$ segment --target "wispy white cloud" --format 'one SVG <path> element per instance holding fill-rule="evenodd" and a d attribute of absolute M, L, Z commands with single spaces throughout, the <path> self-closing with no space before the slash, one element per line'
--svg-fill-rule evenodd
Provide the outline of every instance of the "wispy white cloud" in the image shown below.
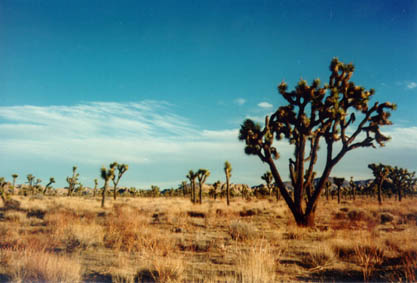
<path fill-rule="evenodd" d="M 409 82 L 408 84 L 407 82 L 407 87 L 408 89 L 412 89 L 417 88 L 417 83 L 415 82 Z"/>
<path fill-rule="evenodd" d="M 240 105 L 244 105 L 246 103 L 246 99 L 240 98 L 234 100 L 235 104 Z"/>
<path fill-rule="evenodd" d="M 273 105 L 267 102 L 262 102 L 258 103 L 258 106 L 262 108 L 268 109 L 273 107 Z"/>
<path fill-rule="evenodd" d="M 238 141 L 238 129 L 207 130 L 194 125 L 187 118 L 177 115 L 173 110 L 175 106 L 154 101 L 146 101 L 138 103 L 109 103 L 97 102 L 71 106 L 24 106 L 0 107 L 0 131 L 2 135 L 0 142 L 0 154 L 2 158 L 0 165 L 0 171 L 4 177 L 16 172 L 22 176 L 28 173 L 33 173 L 45 180 L 54 175 L 61 187 L 73 164 L 79 165 L 81 176 L 88 176 L 85 185 L 91 185 L 93 179 L 97 177 L 100 166 L 115 161 L 128 163 L 130 168 L 123 185 L 146 186 L 153 184 L 164 186 L 169 183 L 173 186 L 185 177 L 185 173 L 190 169 L 207 168 L 212 172 L 209 182 L 224 178 L 222 167 L 225 160 L 231 161 L 233 168 L 233 182 L 244 182 L 255 184 L 262 182 L 259 178 L 267 168 L 256 156 L 246 156 L 243 152 L 244 144 Z M 366 165 L 372 162 L 379 162 L 396 165 L 416 170 L 413 160 L 417 160 L 417 127 L 388 127 L 383 131 L 393 139 L 382 149 L 360 149 L 351 152 L 337 165 L 332 175 L 349 176 L 353 174 L 358 178 L 371 178 Z M 288 179 L 288 159 L 293 155 L 293 148 L 286 140 L 275 143 L 281 156 L 277 164 L 283 178 Z M 250 117 L 262 123 L 264 117 Z M 58 171 L 58 165 L 62 166 L 67 172 Z M 317 173 L 323 165 L 319 159 Z M 324 154 L 324 146 L 320 154 Z"/>
<path fill-rule="evenodd" d="M 87 167 L 94 175 L 100 166 L 116 161 L 130 164 L 130 171 L 141 167 L 142 174 L 146 174 L 145 178 L 132 177 L 131 185 L 145 185 L 158 181 L 163 183 L 176 178 L 182 179 L 187 169 L 205 167 L 214 171 L 217 166 L 221 169 L 222 163 L 227 159 L 238 164 L 245 164 L 246 157 L 243 153 L 243 144 L 238 142 L 238 130 L 209 130 L 201 129 L 190 123 L 188 119 L 174 113 L 175 106 L 154 101 L 145 101 L 138 103 L 124 103 L 96 102 L 70 106 L 22 106 L 0 107 L 0 130 L 3 134 L 0 140 L 0 153 L 3 161 L 0 165 L 0 173 L 10 176 L 9 167 L 23 170 L 26 160 L 42 163 L 48 173 L 55 176 L 58 182 L 60 172 L 55 173 L 53 164 L 60 163 L 68 167 L 77 164 L 81 170 Z M 222 177 L 222 170 L 216 174 Z M 37 168 L 27 168 L 32 171 Z"/>

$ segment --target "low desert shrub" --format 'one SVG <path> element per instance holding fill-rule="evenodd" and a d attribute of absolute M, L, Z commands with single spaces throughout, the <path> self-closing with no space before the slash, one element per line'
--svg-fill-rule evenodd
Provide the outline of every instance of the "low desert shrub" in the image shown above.
<path fill-rule="evenodd" d="M 385 213 L 381 213 L 380 217 L 381 223 L 382 224 L 384 224 L 392 222 L 394 220 L 394 216 L 390 213 L 386 212 Z"/>
<path fill-rule="evenodd" d="M 309 252 L 307 256 L 303 258 L 303 263 L 307 266 L 311 267 L 312 268 L 324 267 L 329 265 L 334 261 L 335 257 L 334 251 L 328 246 L 324 245 L 319 245 L 314 249 Z"/>
<path fill-rule="evenodd" d="M 360 267 L 361 267 L 364 281 L 368 281 L 371 277 L 374 271 L 376 266 L 382 264 L 384 260 L 384 250 L 374 245 L 357 245 L 355 248 L 355 254 L 356 260 Z"/>
<path fill-rule="evenodd" d="M 273 251 L 271 246 L 269 244 L 262 241 L 259 241 L 253 246 L 249 248 L 246 252 L 242 252 L 239 256 L 238 263 L 238 269 L 236 275 L 236 282 L 275 282 L 277 278 L 276 277 L 276 272 L 279 266 L 279 259 L 281 255 L 281 251 Z"/>
<path fill-rule="evenodd" d="M 9 257 L 7 271 L 7 275 L 15 282 L 81 282 L 81 266 L 79 262 L 70 258 L 56 255 L 51 253 L 39 251 L 23 250 L 18 251 L 8 250 L 6 255 Z"/>
<path fill-rule="evenodd" d="M 233 240 L 240 240 L 240 241 L 253 239 L 257 236 L 257 231 L 256 227 L 248 223 L 239 221 L 234 221 L 230 224 L 229 228 L 229 232 Z"/>

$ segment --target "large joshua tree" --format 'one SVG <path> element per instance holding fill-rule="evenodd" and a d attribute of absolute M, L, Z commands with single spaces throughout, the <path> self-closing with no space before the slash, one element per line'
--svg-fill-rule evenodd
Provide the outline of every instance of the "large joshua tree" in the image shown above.
<path fill-rule="evenodd" d="M 67 177 L 66 180 L 68 184 L 68 196 L 71 196 L 75 188 L 75 187 L 78 183 L 78 181 L 79 173 L 76 172 L 77 168 L 77 166 L 73 166 L 72 170 L 73 172 L 73 173 L 72 177 Z"/>
<path fill-rule="evenodd" d="M 331 61 L 330 68 L 331 73 L 328 85 L 321 86 L 319 79 L 314 80 L 309 86 L 306 81 L 300 80 L 294 91 L 288 91 L 287 83 L 283 82 L 278 86 L 278 90 L 282 97 L 286 100 L 287 104 L 279 107 L 270 117 L 266 115 L 264 127 L 247 118 L 241 126 L 239 139 L 246 142 L 245 153 L 251 155 L 256 155 L 264 162 L 268 164 L 281 193 L 299 226 L 313 226 L 315 213 L 319 197 L 333 168 L 349 152 L 360 147 L 375 147 L 375 142 L 382 146 L 390 139 L 380 132 L 380 127 L 391 124 L 389 118 L 390 114 L 387 110 L 394 109 L 395 105 L 388 102 L 382 104 L 375 102 L 372 106 L 368 106 L 369 100 L 375 93 L 374 89 L 367 90 L 350 81 L 354 71 L 354 64 L 345 64 L 335 58 Z M 295 191 L 292 198 L 284 184 L 275 161 L 279 156 L 278 150 L 274 145 L 274 139 L 278 140 L 287 139 L 294 147 L 294 159 L 289 159 L 290 180 Z M 318 156 L 319 145 L 322 140 L 326 149 L 325 165 L 317 184 L 313 184 L 314 169 Z"/>
<path fill-rule="evenodd" d="M 192 171 L 194 170 L 190 170 L 188 174 L 187 173 L 186 178 L 190 180 L 191 190 L 191 202 L 194 203 L 196 202 L 195 182 L 197 175 L 197 174 Z"/>
<path fill-rule="evenodd" d="M 202 194 L 203 186 L 207 179 L 210 175 L 210 171 L 206 169 L 199 169 L 196 174 L 197 174 L 197 178 L 199 182 L 199 203 L 202 204 Z"/>
<path fill-rule="evenodd" d="M 100 171 L 101 175 L 101 178 L 105 181 L 102 192 L 102 196 L 101 207 L 104 208 L 105 200 L 106 193 L 108 184 L 109 181 L 114 178 L 114 169 L 115 168 L 111 167 L 108 169 L 104 167 L 102 167 Z"/>
<path fill-rule="evenodd" d="M 226 178 L 226 188 L 227 204 L 229 207 L 230 203 L 230 180 L 232 168 L 230 163 L 227 161 L 226 161 L 224 166 L 224 170 Z"/>
<path fill-rule="evenodd" d="M 112 180 L 113 182 L 114 187 L 113 191 L 114 195 L 113 193 L 114 200 L 116 200 L 117 190 L 117 186 L 120 180 L 123 175 L 128 169 L 128 165 L 124 164 L 119 164 L 116 162 L 112 162 L 114 163 L 110 164 L 110 167 L 115 169 L 116 171 L 117 169 L 117 175 L 115 174 Z"/>
<path fill-rule="evenodd" d="M 388 177 L 388 174 L 389 176 L 391 170 L 390 166 L 385 165 L 380 163 L 378 164 L 373 163 L 368 165 L 368 168 L 371 169 L 375 179 L 374 183 L 377 185 L 378 197 L 378 201 L 381 206 L 382 203 L 382 186 L 384 182 Z"/>

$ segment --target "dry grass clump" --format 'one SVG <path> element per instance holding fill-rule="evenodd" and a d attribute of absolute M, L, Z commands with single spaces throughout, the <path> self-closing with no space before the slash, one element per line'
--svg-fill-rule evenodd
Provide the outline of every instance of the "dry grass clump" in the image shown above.
<path fill-rule="evenodd" d="M 338 238 L 331 242 L 331 247 L 335 255 L 341 260 L 346 261 L 350 261 L 355 254 L 355 246 L 353 242 L 345 239 Z"/>
<path fill-rule="evenodd" d="M 60 256 L 43 251 L 34 251 L 29 249 L 16 251 L 10 250 L 3 251 L 2 256 L 7 258 L 7 274 L 13 282 L 81 282 L 81 266 L 78 261 L 64 256 Z"/>
<path fill-rule="evenodd" d="M 235 282 L 273 282 L 277 280 L 276 272 L 279 267 L 279 259 L 281 255 L 281 250 L 273 251 L 272 247 L 268 243 L 264 241 L 260 241 L 251 246 L 247 251 L 239 253 L 239 257 Z"/>
<path fill-rule="evenodd" d="M 229 232 L 233 240 L 240 240 L 238 241 L 251 240 L 255 238 L 256 238 L 257 232 L 257 231 L 256 227 L 249 223 L 244 222 L 240 221 L 232 221 L 229 227 Z"/>
<path fill-rule="evenodd" d="M 172 258 L 168 258 L 170 259 L 164 258 L 156 257 L 152 259 L 151 268 L 151 273 L 155 281 L 164 282 L 181 282 L 183 277 L 184 269 L 184 263 L 182 259 Z"/>
<path fill-rule="evenodd" d="M 376 267 L 384 262 L 384 250 L 374 245 L 368 245 L 357 245 L 355 248 L 355 257 L 357 262 L 362 270 L 363 278 L 365 282 L 369 280 L 375 270 L 375 266 Z"/>
<path fill-rule="evenodd" d="M 166 255 L 174 249 L 175 243 L 165 234 L 160 232 L 156 227 L 149 225 L 149 219 L 139 214 L 135 208 L 123 205 L 124 206 L 115 206 L 113 214 L 107 216 L 104 226 L 104 231 L 103 242 L 105 247 L 113 249 L 115 251 L 119 251 L 136 252 L 144 250 L 151 251 L 154 253 L 162 255 Z"/>
<path fill-rule="evenodd" d="M 303 258 L 303 264 L 312 268 L 321 268 L 329 266 L 335 261 L 335 256 L 334 252 L 330 246 L 326 245 L 322 244 L 324 245 L 319 245 L 312 250 L 308 252 L 307 256 Z"/>

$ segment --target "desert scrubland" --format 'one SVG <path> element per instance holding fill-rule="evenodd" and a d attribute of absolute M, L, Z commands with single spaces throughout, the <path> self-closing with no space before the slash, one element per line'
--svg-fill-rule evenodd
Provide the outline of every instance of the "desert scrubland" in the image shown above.
<path fill-rule="evenodd" d="M 379 205 L 376 199 L 363 196 L 357 197 L 355 201 L 345 199 L 339 204 L 334 200 L 321 199 L 316 214 L 315 227 L 298 227 L 283 199 L 277 202 L 274 198 L 250 199 L 233 198 L 229 207 L 224 199 L 205 199 L 202 205 L 192 204 L 188 198 L 174 197 L 120 197 L 116 201 L 109 199 L 104 209 L 100 207 L 100 198 L 86 197 L 36 196 L 14 196 L 20 203 L 20 207 L 2 207 L 0 213 L 0 280 L 19 282 L 39 281 L 58 282 L 225 282 L 318 281 L 322 282 L 347 281 L 415 281 L 417 265 L 417 208 L 415 199 L 407 198 L 399 202 L 392 199 L 385 199 L 383 205 Z"/>

